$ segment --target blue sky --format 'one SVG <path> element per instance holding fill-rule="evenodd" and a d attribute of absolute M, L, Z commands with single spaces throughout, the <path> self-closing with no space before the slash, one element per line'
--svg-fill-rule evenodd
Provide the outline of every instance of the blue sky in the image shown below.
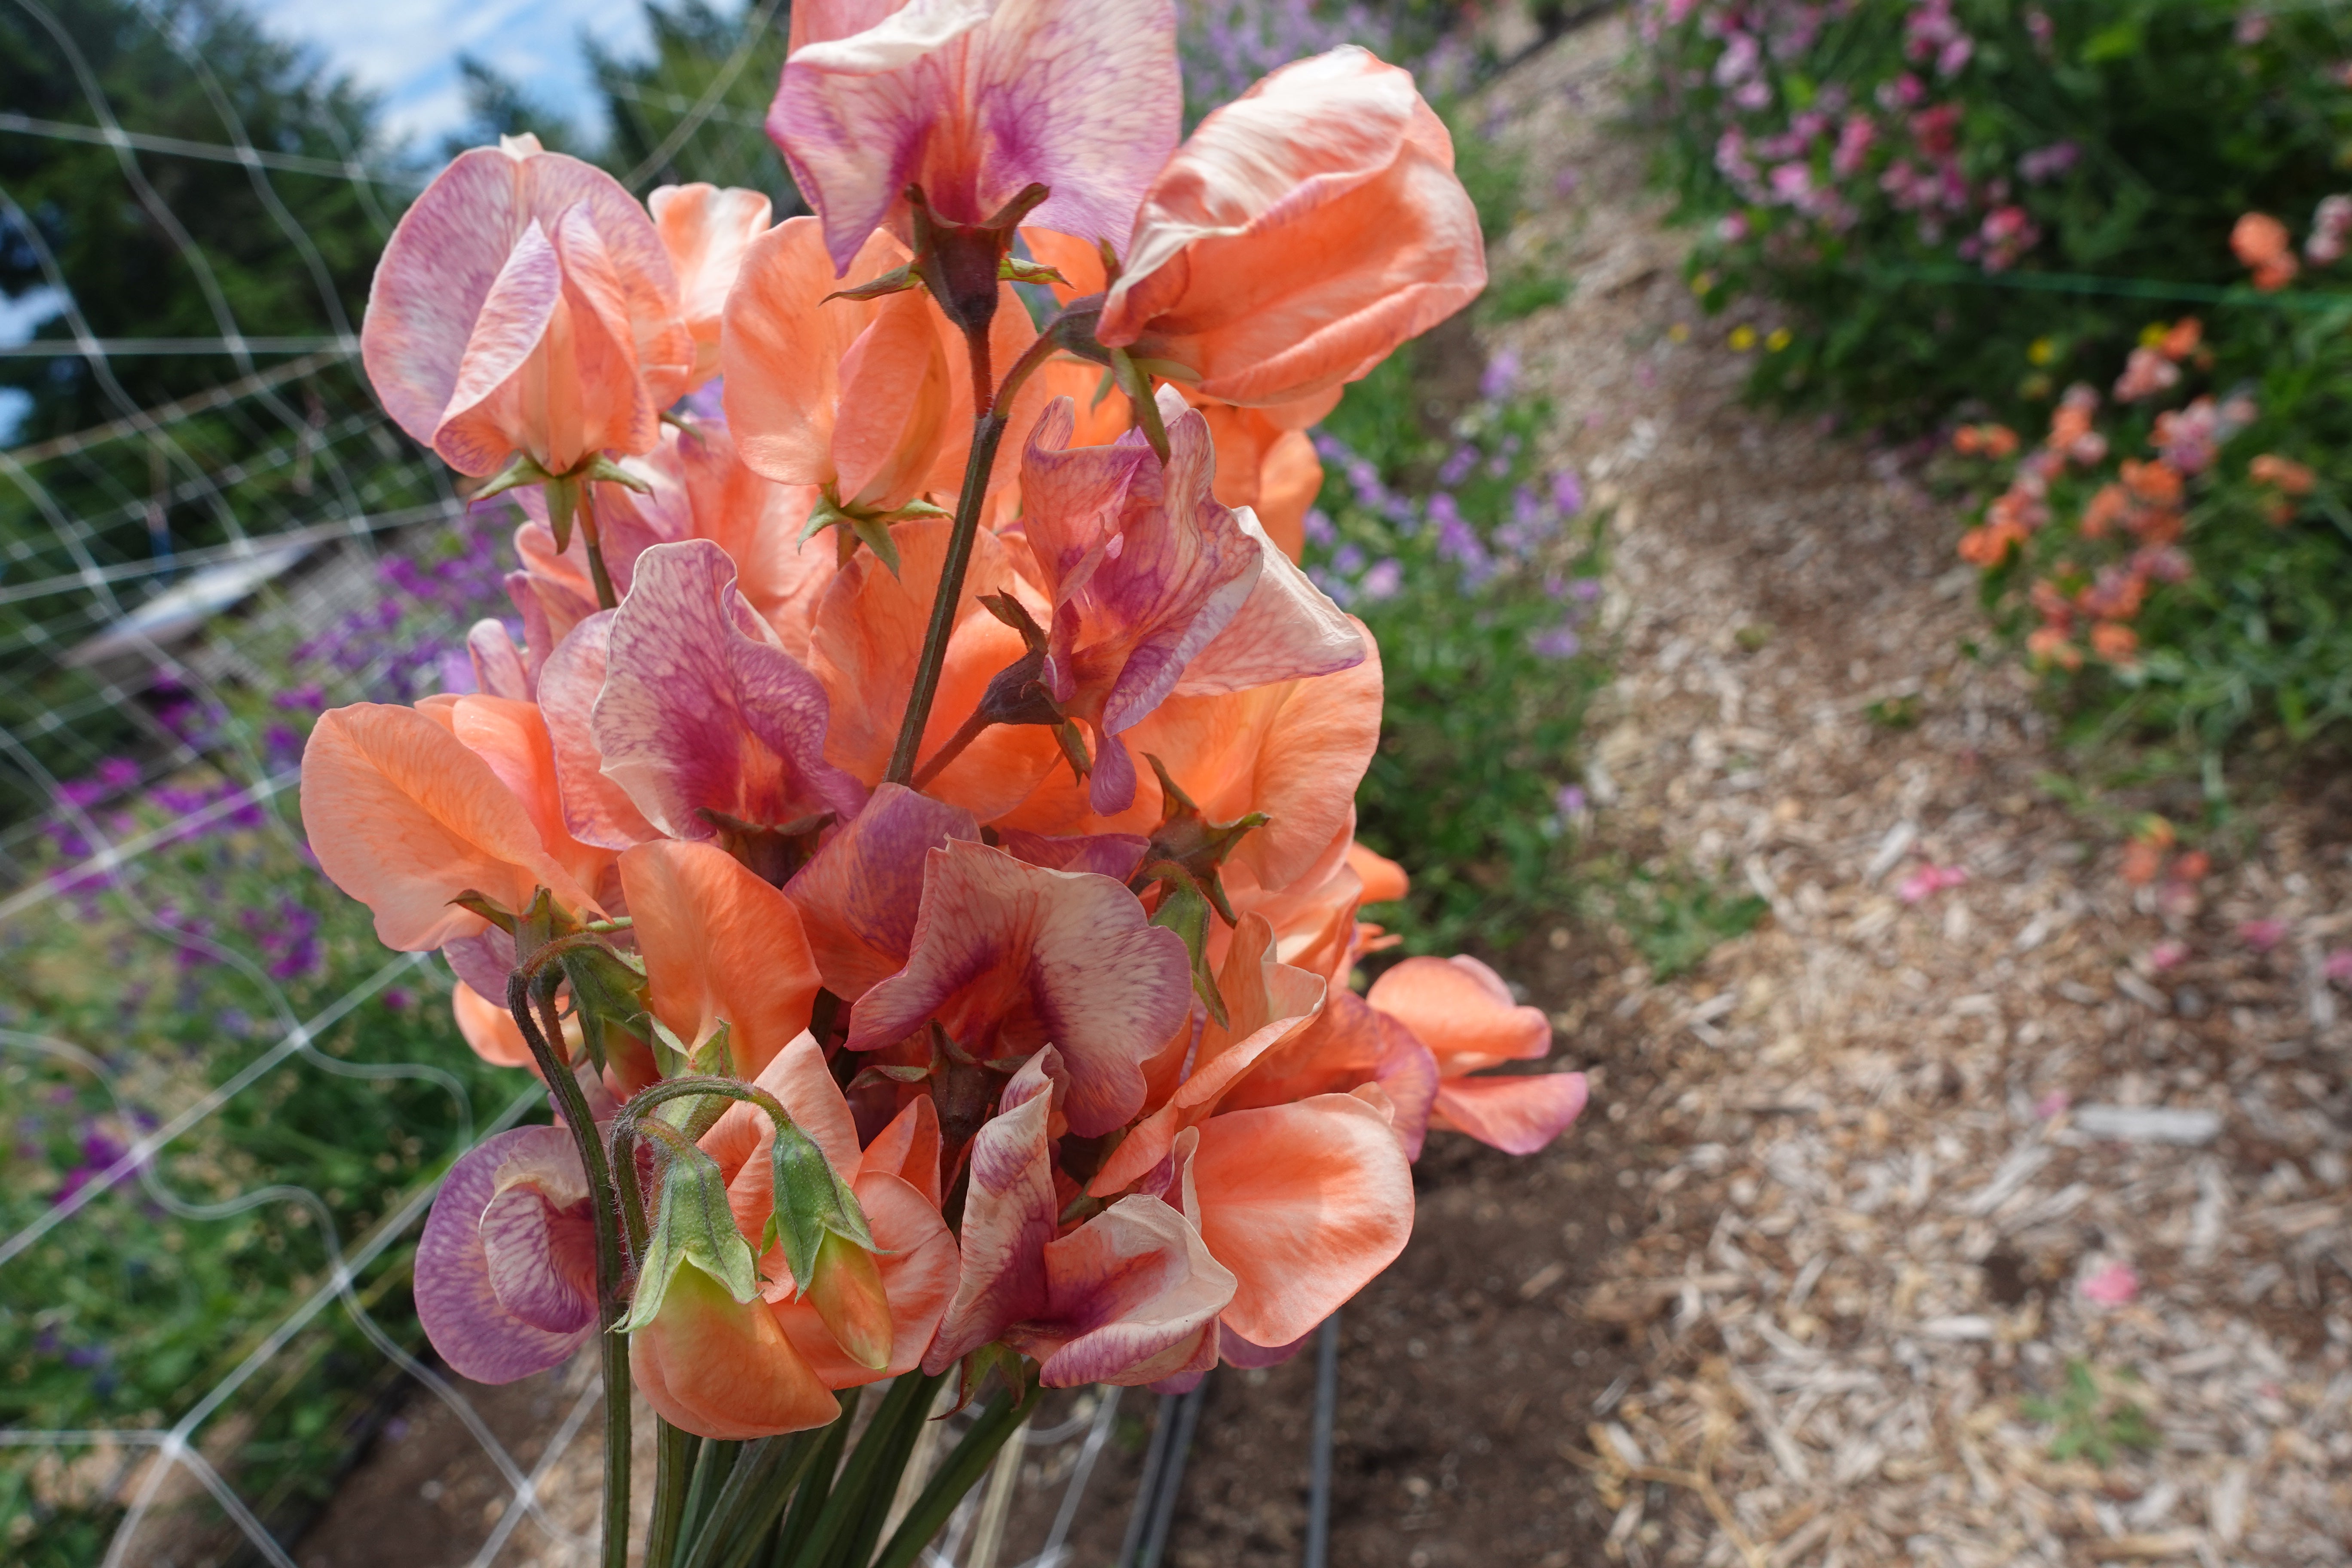
<path fill-rule="evenodd" d="M 249 0 L 257 11 L 279 36 L 315 46 L 361 82 L 383 93 L 391 129 L 430 142 L 464 120 L 463 96 L 456 61 L 468 52 L 524 85 L 536 100 L 579 121 L 595 116 L 595 107 L 577 41 L 583 27 L 608 48 L 635 54 L 646 45 L 642 8 L 636 0 Z"/>

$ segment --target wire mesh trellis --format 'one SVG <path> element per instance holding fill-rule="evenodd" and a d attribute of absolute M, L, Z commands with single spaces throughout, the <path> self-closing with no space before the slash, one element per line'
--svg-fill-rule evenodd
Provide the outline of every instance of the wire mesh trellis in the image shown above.
<path fill-rule="evenodd" d="M 428 1360 L 407 1297 L 408 1252 L 444 1167 L 478 1137 L 540 1112 L 538 1095 L 472 1057 L 450 1023 L 440 962 L 383 952 L 361 911 L 319 879 L 295 817 L 302 725 L 327 705 L 468 687 L 462 632 L 478 616 L 504 614 L 505 512 L 469 513 L 445 472 L 385 420 L 358 371 L 355 332 L 372 260 L 431 166 L 384 140 L 355 94 L 216 0 L 0 0 L 0 293 L 47 300 L 54 314 L 30 341 L 0 344 L 0 379 L 29 411 L 0 458 L 0 1098 L 11 1116 L 0 1190 L 0 1550 L 25 1564 L 295 1563 L 294 1545 L 376 1423 L 404 1397 L 436 1400 L 499 1488 L 497 1519 L 470 1552 L 478 1566 L 584 1553 L 592 1517 L 554 1508 L 596 1404 L 594 1380 L 573 1374 L 529 1463 Z M 654 14 L 652 60 L 591 59 L 614 121 L 604 160 L 634 190 L 694 177 L 769 189 L 781 215 L 795 204 L 760 125 L 782 51 L 784 0 L 719 13 L 690 0 Z M 1014 1478 L 1061 1489 L 1042 1548 L 1023 1568 L 1058 1568 L 1121 1405 L 1104 1389 L 1009 1450 L 1001 1478 L 969 1498 L 928 1561 L 994 1568 Z M 1163 1542 L 1174 1479 L 1151 1508 Z"/>

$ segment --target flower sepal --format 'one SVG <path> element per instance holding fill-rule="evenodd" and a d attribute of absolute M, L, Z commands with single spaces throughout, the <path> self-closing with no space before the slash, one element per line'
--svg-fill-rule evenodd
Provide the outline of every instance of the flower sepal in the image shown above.
<path fill-rule="evenodd" d="M 615 1331 L 631 1334 L 649 1327 L 659 1315 L 663 1300 L 682 1267 L 698 1269 L 718 1282 L 738 1304 L 748 1304 L 760 1299 L 753 1255 L 736 1226 L 728 1199 L 727 1182 L 717 1163 L 666 1121 L 640 1123 L 653 1137 L 658 1184 L 652 1226 L 640 1258 L 629 1311 Z"/>

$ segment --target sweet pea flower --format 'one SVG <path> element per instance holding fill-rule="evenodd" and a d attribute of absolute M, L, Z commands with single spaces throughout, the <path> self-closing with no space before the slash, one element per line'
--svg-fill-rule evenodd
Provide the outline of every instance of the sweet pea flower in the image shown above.
<path fill-rule="evenodd" d="M 784 894 L 714 845 L 663 840 L 636 846 L 619 857 L 619 872 L 646 975 L 649 1013 L 689 1047 L 698 1047 L 725 1027 L 731 1071 L 740 1078 L 755 1079 L 806 1027 L 821 978 L 798 909 Z"/>
<path fill-rule="evenodd" d="M 424 951 L 483 932 L 488 921 L 450 901 L 467 891 L 479 892 L 510 911 L 524 909 L 541 886 L 574 914 L 601 915 L 611 852 L 578 842 L 565 825 L 548 731 L 536 709 L 509 699 L 474 695 L 428 699 L 415 708 L 361 703 L 321 715 L 304 751 L 302 810 L 306 835 L 327 877 L 373 910 L 378 938 L 396 951 Z"/>
<path fill-rule="evenodd" d="M 1475 211 L 1454 174 L 1451 137 L 1403 71 L 1351 45 L 1282 68 L 1207 118 L 1158 175 L 1137 214 L 1124 270 L 1107 299 L 1097 334 L 1103 343 L 1190 369 L 1201 394 L 1246 406 L 1287 403 L 1363 377 L 1399 343 L 1453 314 L 1483 289 L 1486 271 Z"/>
<path fill-rule="evenodd" d="M 865 787 L 824 757 L 828 713 L 825 690 L 807 669 L 776 645 L 773 635 L 737 592 L 735 565 L 714 542 L 695 541 L 653 547 L 638 558 L 635 585 L 622 607 L 597 617 L 610 630 L 600 685 L 589 707 L 589 729 L 602 776 L 616 785 L 652 829 L 675 839 L 711 839 L 722 830 L 714 814 L 761 827 L 780 827 L 827 810 L 848 816 L 865 800 Z"/>
<path fill-rule="evenodd" d="M 747 466 L 780 484 L 820 486 L 839 506 L 886 514 L 929 492 L 952 497 L 965 468 L 973 417 L 968 346 L 921 289 L 869 300 L 827 298 L 839 289 L 817 219 L 800 216 L 777 225 L 751 244 L 725 307 L 721 353 L 726 420 Z M 990 326 L 990 360 L 1001 372 L 1035 340 L 1025 310 L 1007 282 Z M 846 286 L 865 284 L 908 260 L 907 248 L 887 233 L 875 233 L 844 264 Z M 1038 389 L 1024 393 L 1012 412 L 1013 431 L 1024 434 L 1045 400 Z"/>
<path fill-rule="evenodd" d="M 506 1384 L 560 1364 L 594 1335 L 597 1319 L 594 1247 L 589 1184 L 567 1130 L 538 1125 L 497 1132 L 457 1160 L 441 1184 L 418 1243 L 415 1274 L 417 1314 L 436 1351 L 458 1374 L 480 1383 Z"/>
<path fill-rule="evenodd" d="M 818 497 L 814 486 L 774 483 L 742 462 L 732 433 L 722 423 L 697 421 L 689 429 L 666 425 L 655 450 L 619 464 L 644 491 L 614 483 L 593 485 L 603 556 L 619 597 L 627 597 L 638 556 L 654 545 L 703 538 L 718 544 L 737 565 L 739 590 L 788 652 L 804 658 L 815 605 L 832 574 L 834 554 L 823 547 L 803 547 L 799 536 Z M 535 695 L 538 675 L 555 648 L 598 609 L 584 532 L 575 531 L 566 550 L 558 552 L 542 493 L 534 488 L 518 493 L 528 520 L 517 527 L 513 541 L 523 568 L 507 577 L 509 594 L 524 619 L 523 690 L 509 690 L 505 675 L 484 676 L 481 650 L 476 650 L 478 682 L 499 681 L 501 695 Z M 491 661 L 502 663 L 492 637 Z"/>
<path fill-rule="evenodd" d="M 803 0 L 792 8 L 790 50 L 767 124 L 798 185 L 822 219 L 824 247 L 837 274 L 846 274 L 869 234 L 887 225 L 908 238 L 906 189 L 919 187 L 934 216 L 960 226 L 980 225 L 1034 183 L 1049 193 L 1030 221 L 1081 237 L 1122 237 L 1145 188 L 1175 144 L 1182 114 L 1172 0 Z"/>
<path fill-rule="evenodd" d="M 576 159 L 542 151 L 528 134 L 460 154 L 402 216 L 375 274 L 361 340 L 367 375 L 396 424 L 467 476 L 495 475 L 520 450 L 550 473 L 567 473 L 600 451 L 647 452 L 658 440 L 660 413 L 689 385 L 696 360 L 695 340 L 682 317 L 677 279 L 655 224 L 615 179 Z"/>
<path fill-rule="evenodd" d="M 1049 1046 L 1021 1068 L 1003 1090 L 999 1110 L 972 1139 L 970 1192 L 961 1226 L 961 1273 L 953 1301 L 925 1359 L 926 1371 L 943 1371 L 967 1353 L 999 1338 L 1040 1362 L 1040 1378 L 1049 1386 L 1150 1384 L 1214 1361 L 1217 1315 L 1233 1300 L 1237 1280 L 1210 1252 L 1200 1232 L 1163 1196 L 1143 1193 L 1129 1194 L 1062 1236 L 1052 1146 L 1061 1059 Z"/>
<path fill-rule="evenodd" d="M 2253 270 L 2252 283 L 2259 290 L 2276 291 L 2293 280 L 2300 269 L 2286 226 L 2273 216 L 2257 212 L 2247 212 L 2236 221 L 2229 239 L 2233 253 L 2240 262 Z"/>
<path fill-rule="evenodd" d="M 1171 1035 L 1191 1006 L 1190 964 L 1181 938 L 1151 924 L 1135 896 L 1108 876 L 1032 868 L 1000 849 L 953 838 L 926 854 L 922 897 L 905 967 L 867 991 L 851 1011 L 847 1048 L 864 1052 L 895 1046 L 935 1020 L 961 1050 L 982 1059 L 1021 1055 L 1051 1042 L 1066 1066 L 1068 1123 L 1081 1136 L 1099 1136 L 1124 1124 L 1144 1102 L 1141 1058 Z"/>
<path fill-rule="evenodd" d="M 1211 481 L 1214 453 L 1205 418 L 1171 393 L 1161 393 L 1171 455 L 1163 468 L 1138 431 L 1102 447 L 1069 448 L 1074 414 L 1063 401 L 1047 410 L 1023 458 L 1025 538 L 1052 600 L 1051 653 L 1044 678 L 1064 710 L 1096 731 L 1090 805 L 1104 816 L 1125 811 L 1135 799 L 1137 770 L 1121 736 L 1176 691 L 1226 692 L 1349 668 L 1364 658 L 1365 641 L 1334 605 L 1269 542 L 1250 513 L 1235 513 L 1213 500 Z"/>
<path fill-rule="evenodd" d="M 1365 994 L 1368 1005 L 1410 1028 L 1434 1054 L 1441 1075 L 1431 1124 L 1458 1130 L 1510 1153 L 1529 1153 L 1542 1148 L 1576 1119 L 1587 1101 L 1585 1075 L 1576 1072 L 1519 1076 L 1470 1076 L 1507 1061 L 1541 1059 L 1550 1051 L 1550 1022 L 1539 1009 L 1516 1005 L 1501 977 L 1475 958 L 1457 956 L 1451 959 L 1408 958 L 1382 974 Z"/>

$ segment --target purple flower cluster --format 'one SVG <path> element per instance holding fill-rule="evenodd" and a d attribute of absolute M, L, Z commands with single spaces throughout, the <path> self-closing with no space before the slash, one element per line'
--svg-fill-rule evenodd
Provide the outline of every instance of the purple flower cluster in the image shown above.
<path fill-rule="evenodd" d="M 1465 46 L 1450 37 L 1427 48 L 1403 35 L 1393 12 L 1357 3 L 1337 5 L 1322 0 L 1191 0 L 1181 10 L 1180 43 L 1189 104 L 1201 108 L 1236 99 L 1256 80 L 1281 65 L 1346 44 L 1359 44 L 1391 60 L 1409 50 L 1418 55 L 1415 72 L 1424 95 L 1441 98 L 1466 83 L 1470 57 Z"/>
<path fill-rule="evenodd" d="M 407 702 L 437 690 L 471 690 L 470 665 L 465 655 L 464 633 L 478 619 L 509 611 L 501 547 L 514 514 L 504 504 L 463 516 L 420 560 L 405 555 L 387 555 L 378 568 L 384 596 L 348 616 L 293 652 L 296 666 L 321 666 L 346 680 L 358 679 L 380 700 Z M 325 706 L 323 700 L 310 705 L 312 712 Z M 316 684 L 298 689 L 315 694 Z"/>

